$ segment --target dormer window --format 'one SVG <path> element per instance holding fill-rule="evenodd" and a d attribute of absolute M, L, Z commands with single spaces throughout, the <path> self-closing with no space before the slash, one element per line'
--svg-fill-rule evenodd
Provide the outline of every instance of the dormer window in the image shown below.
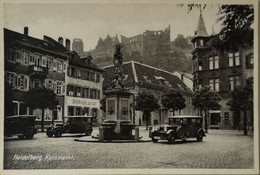
<path fill-rule="evenodd" d="M 172 87 L 172 86 L 169 81 L 165 81 L 165 83 L 168 87 Z"/>
<path fill-rule="evenodd" d="M 150 83 L 152 82 L 149 78 L 148 76 L 143 76 L 145 80 L 146 81 Z"/>

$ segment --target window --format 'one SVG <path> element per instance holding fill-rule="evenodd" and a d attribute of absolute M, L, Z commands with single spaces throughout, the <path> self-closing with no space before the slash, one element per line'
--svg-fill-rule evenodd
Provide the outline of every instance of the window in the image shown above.
<path fill-rule="evenodd" d="M 40 86 L 40 80 L 38 79 L 34 79 L 33 82 L 33 88 L 41 87 Z"/>
<path fill-rule="evenodd" d="M 89 114 L 89 108 L 88 107 L 84 107 L 82 112 L 84 116 L 88 116 Z"/>
<path fill-rule="evenodd" d="M 62 95 L 62 82 L 57 82 L 56 85 L 56 94 L 58 95 Z"/>
<path fill-rule="evenodd" d="M 246 68 L 253 68 L 253 61 L 254 61 L 253 57 L 253 53 L 249 53 L 251 54 L 246 55 Z"/>
<path fill-rule="evenodd" d="M 197 80 L 198 82 L 197 88 L 200 89 L 202 88 L 202 79 L 199 79 Z"/>
<path fill-rule="evenodd" d="M 23 51 L 22 54 L 22 60 L 23 64 L 28 65 L 29 61 L 29 52 L 25 51 Z"/>
<path fill-rule="evenodd" d="M 41 66 L 42 64 L 42 56 L 38 54 L 36 54 L 35 57 L 35 65 L 37 66 Z"/>
<path fill-rule="evenodd" d="M 209 83 L 211 90 L 219 92 L 219 78 L 214 78 L 216 79 L 209 79 Z"/>
<path fill-rule="evenodd" d="M 42 65 L 43 67 L 47 67 L 47 59 L 48 58 L 44 57 L 42 59 Z"/>
<path fill-rule="evenodd" d="M 90 79 L 90 74 L 87 70 L 85 74 L 85 79 L 88 80 Z"/>
<path fill-rule="evenodd" d="M 240 63 L 239 52 L 234 52 L 236 53 L 228 53 L 229 61 L 229 67 L 237 66 L 241 64 Z"/>
<path fill-rule="evenodd" d="M 46 88 L 51 89 L 53 89 L 53 80 L 46 79 Z"/>
<path fill-rule="evenodd" d="M 90 73 L 90 81 L 95 81 L 95 74 L 91 72 Z"/>
<path fill-rule="evenodd" d="M 97 99 L 100 99 L 100 90 L 97 90 Z"/>
<path fill-rule="evenodd" d="M 200 39 L 199 42 L 200 42 L 200 46 L 204 46 L 204 42 L 203 39 Z"/>
<path fill-rule="evenodd" d="M 89 88 L 83 88 L 83 93 L 82 97 L 84 98 L 88 98 L 89 96 Z"/>
<path fill-rule="evenodd" d="M 93 99 L 94 97 L 94 89 L 90 89 L 90 98 Z"/>
<path fill-rule="evenodd" d="M 81 70 L 75 70 L 75 77 L 77 78 L 81 78 Z"/>
<path fill-rule="evenodd" d="M 81 108 L 77 107 L 76 110 L 76 116 L 82 115 L 81 114 Z"/>
<path fill-rule="evenodd" d="M 22 55 L 20 51 L 17 51 L 16 54 L 16 61 L 20 63 L 21 63 L 21 59 Z"/>
<path fill-rule="evenodd" d="M 214 69 L 218 69 L 219 67 L 219 57 L 217 56 L 210 56 L 209 59 L 209 68 L 210 70 Z"/>
<path fill-rule="evenodd" d="M 47 68 L 50 70 L 52 70 L 52 65 L 53 59 L 48 57 L 47 60 Z"/>
<path fill-rule="evenodd" d="M 17 89 L 22 90 L 28 91 L 30 89 L 28 87 L 29 77 L 22 75 L 18 75 L 17 78 Z"/>
<path fill-rule="evenodd" d="M 30 54 L 29 60 L 29 64 L 32 65 L 36 64 L 35 63 L 35 56 L 32 54 Z"/>
<path fill-rule="evenodd" d="M 202 68 L 202 58 L 198 58 L 198 70 L 200 70 L 201 72 Z"/>
<path fill-rule="evenodd" d="M 81 87 L 76 87 L 76 93 L 77 97 L 81 97 Z"/>
<path fill-rule="evenodd" d="M 229 90 L 233 91 L 236 87 L 240 85 L 240 76 L 230 76 L 229 79 Z"/>
<path fill-rule="evenodd" d="M 214 66 L 214 60 L 212 56 L 210 57 L 209 58 L 209 69 L 212 70 Z"/>
<path fill-rule="evenodd" d="M 100 74 L 96 74 L 96 82 L 99 83 L 100 79 Z"/>
<path fill-rule="evenodd" d="M 97 90 L 95 89 L 93 89 L 93 99 L 96 99 L 97 97 Z"/>
<path fill-rule="evenodd" d="M 16 81 L 15 83 L 16 78 L 14 73 L 7 73 L 6 77 L 8 84 L 12 86 L 12 87 L 16 87 Z"/>
<path fill-rule="evenodd" d="M 72 96 L 73 96 L 74 92 L 74 87 L 70 85 L 67 85 L 67 95 Z"/>
<path fill-rule="evenodd" d="M 57 60 L 53 60 L 53 71 L 57 71 Z"/>
<path fill-rule="evenodd" d="M 9 52 L 7 54 L 7 60 L 15 62 L 15 55 L 16 57 L 15 52 L 14 50 L 9 50 Z"/>
<path fill-rule="evenodd" d="M 63 62 L 58 60 L 57 63 L 57 70 L 58 72 L 62 72 L 63 68 Z"/>

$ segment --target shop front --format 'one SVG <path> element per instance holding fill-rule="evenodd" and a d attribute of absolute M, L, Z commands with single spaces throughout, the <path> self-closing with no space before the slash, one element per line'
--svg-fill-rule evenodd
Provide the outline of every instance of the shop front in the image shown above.
<path fill-rule="evenodd" d="M 93 118 L 93 123 L 94 125 L 98 125 L 102 122 L 102 118 L 99 115 L 101 114 L 100 109 L 100 104 L 99 100 L 89 99 L 83 99 L 71 97 L 66 97 L 65 110 L 65 116 L 83 116 L 81 115 L 88 116 L 92 116 Z"/>

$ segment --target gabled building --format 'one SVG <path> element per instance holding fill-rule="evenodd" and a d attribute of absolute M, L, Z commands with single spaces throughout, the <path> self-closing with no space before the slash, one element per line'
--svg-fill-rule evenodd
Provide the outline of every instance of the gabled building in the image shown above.
<path fill-rule="evenodd" d="M 194 92 L 204 86 L 210 86 L 212 91 L 219 93 L 222 98 L 220 102 L 221 106 L 220 109 L 212 110 L 210 111 L 209 122 L 209 128 L 221 128 L 225 129 L 238 128 L 242 125 L 243 121 L 242 116 L 231 111 L 227 103 L 231 97 L 231 93 L 233 92 L 235 88 L 242 85 L 243 86 L 247 84 L 252 84 L 253 76 L 253 48 L 249 46 L 247 47 L 241 47 L 238 49 L 228 50 L 224 50 L 216 49 L 215 45 L 221 44 L 218 37 L 212 29 L 212 35 L 208 35 L 205 26 L 202 14 L 200 14 L 197 29 L 194 36 L 191 41 L 195 47 L 192 52 L 193 60 Z M 253 115 L 252 111 L 249 111 L 249 126 L 252 126 L 253 119 Z"/>
<path fill-rule="evenodd" d="M 102 82 L 103 78 L 102 76 L 103 70 L 98 67 L 91 62 L 92 58 L 91 56 L 80 58 L 78 54 L 73 50 L 70 54 L 69 62 L 67 71 L 67 75 L 65 79 L 66 85 L 65 108 L 64 113 L 65 111 L 65 116 L 75 116 L 82 115 L 93 116 L 93 123 L 97 125 L 101 124 L 102 120 L 102 113 L 100 110 L 100 101 L 102 98 Z"/>
<path fill-rule="evenodd" d="M 161 105 L 161 97 L 164 91 L 167 90 L 178 91 L 182 93 L 186 100 L 186 108 L 181 111 L 180 114 L 184 114 L 191 115 L 197 113 L 195 112 L 191 103 L 192 92 L 178 77 L 167 71 L 163 70 L 133 61 L 123 63 L 122 68 L 125 75 L 125 85 L 133 94 L 131 97 L 131 108 L 130 113 L 131 119 L 135 124 L 139 125 L 143 125 L 147 122 L 144 118 L 141 111 L 134 111 L 134 105 L 135 101 L 134 100 L 138 93 L 144 90 L 148 91 L 153 93 L 158 100 L 161 107 L 158 111 L 151 113 L 151 119 L 148 123 L 151 125 L 164 124 L 168 123 L 168 116 L 172 116 L 172 113 L 166 109 Z M 103 91 L 105 91 L 110 85 L 113 76 L 114 70 L 114 66 L 106 66 L 108 67 L 103 67 L 104 73 Z M 180 113 L 175 112 L 176 115 Z"/>
<path fill-rule="evenodd" d="M 44 36 L 42 40 L 28 36 L 28 27 L 24 27 L 24 34 L 18 33 L 4 28 L 4 64 L 5 78 L 9 84 L 13 87 L 13 97 L 12 101 L 14 104 L 13 112 L 8 115 L 15 115 L 32 114 L 36 115 L 36 125 L 40 126 L 42 112 L 44 112 L 44 116 L 45 126 L 47 126 L 54 121 L 63 121 L 64 112 L 65 79 L 68 63 L 68 56 L 66 53 L 69 48 L 66 48 L 59 43 L 48 36 Z M 54 90 L 57 96 L 58 105 L 54 110 L 46 109 L 43 111 L 39 109 L 35 110 L 30 109 L 24 102 L 24 94 L 31 89 L 37 87 L 44 87 Z M 67 45 L 70 40 L 66 40 Z"/>

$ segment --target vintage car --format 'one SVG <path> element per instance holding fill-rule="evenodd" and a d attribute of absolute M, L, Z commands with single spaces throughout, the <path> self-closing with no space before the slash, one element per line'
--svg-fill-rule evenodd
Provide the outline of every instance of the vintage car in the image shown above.
<path fill-rule="evenodd" d="M 169 117 L 169 125 L 162 125 L 152 131 L 150 136 L 153 142 L 158 142 L 158 140 L 168 140 L 169 143 L 173 143 L 178 139 L 184 141 L 189 138 L 195 138 L 200 142 L 202 141 L 204 136 L 206 136 L 204 131 L 202 128 L 202 117 L 200 116 L 173 116 Z"/>
<path fill-rule="evenodd" d="M 63 133 L 85 133 L 86 136 L 90 136 L 93 130 L 92 126 L 93 122 L 93 117 L 91 116 L 66 116 L 68 117 L 63 117 L 65 118 L 65 122 L 63 123 L 56 123 L 49 125 L 51 126 L 47 128 L 46 135 L 49 137 L 53 137 L 53 135 L 56 137 L 61 137 Z"/>
<path fill-rule="evenodd" d="M 9 116 L 4 118 L 4 135 L 8 137 L 10 137 L 17 134 L 18 138 L 23 139 L 24 137 L 27 139 L 32 139 L 37 132 L 36 128 L 35 127 L 35 118 L 37 117 L 30 115 L 17 115 L 13 116 Z"/>

